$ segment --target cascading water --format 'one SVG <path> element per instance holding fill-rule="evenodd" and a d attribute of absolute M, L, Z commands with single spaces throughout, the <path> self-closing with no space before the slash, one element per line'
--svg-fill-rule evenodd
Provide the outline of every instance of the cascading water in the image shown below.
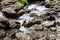
<path fill-rule="evenodd" d="M 21 16 L 16 20 L 15 19 L 13 20 L 20 22 L 21 24 L 21 28 L 19 29 L 25 33 L 30 29 L 26 28 L 28 29 L 24 28 L 24 26 L 22 26 L 24 20 L 26 20 L 26 23 L 31 22 L 34 18 L 35 17 L 30 17 L 30 14 L 34 13 L 35 14 L 39 16 L 46 13 L 46 10 L 49 9 L 44 6 L 40 6 L 35 4 L 30 4 L 32 5 L 28 5 L 27 7 L 24 7 L 28 10 L 30 10 L 30 13 L 26 13 Z M 2 12 L 0 12 L 0 18 L 4 18 L 4 16 Z M 12 20 L 14 19 L 12 19 L 10 19 Z"/>

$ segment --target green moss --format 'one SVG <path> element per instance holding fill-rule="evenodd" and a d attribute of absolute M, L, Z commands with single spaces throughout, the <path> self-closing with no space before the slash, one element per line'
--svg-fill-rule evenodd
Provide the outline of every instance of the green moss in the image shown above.
<path fill-rule="evenodd" d="M 16 0 L 14 1 L 19 2 L 23 4 L 28 4 L 27 0 Z"/>
<path fill-rule="evenodd" d="M 56 2 L 57 1 L 51 1 L 47 3 L 51 5 L 52 5 L 52 4 Z"/>
<path fill-rule="evenodd" d="M 60 0 L 56 0 L 59 1 L 60 1 Z"/>

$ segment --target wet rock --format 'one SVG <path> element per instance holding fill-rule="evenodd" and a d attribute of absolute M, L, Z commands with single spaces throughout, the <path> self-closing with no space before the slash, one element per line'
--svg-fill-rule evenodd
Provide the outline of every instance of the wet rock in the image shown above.
<path fill-rule="evenodd" d="M 11 38 L 10 37 L 7 37 L 3 38 L 3 40 L 11 40 Z"/>
<path fill-rule="evenodd" d="M 60 32 L 60 27 L 58 25 L 57 28 L 57 32 Z"/>
<path fill-rule="evenodd" d="M 16 34 L 19 30 L 17 29 L 11 29 L 6 31 L 7 36 L 14 37 L 12 35 Z"/>
<path fill-rule="evenodd" d="M 9 21 L 10 25 L 10 28 L 15 29 L 19 29 L 20 27 L 20 23 L 15 21 Z"/>
<path fill-rule="evenodd" d="M 56 40 L 56 35 L 52 34 L 49 36 L 49 39 L 52 40 Z"/>
<path fill-rule="evenodd" d="M 60 34 L 57 34 L 57 37 L 60 38 Z"/>
<path fill-rule="evenodd" d="M 44 31 L 44 28 L 42 27 L 39 27 L 35 28 L 35 31 Z"/>
<path fill-rule="evenodd" d="M 6 37 L 6 34 L 2 28 L 0 31 L 0 38 L 2 38 Z"/>
<path fill-rule="evenodd" d="M 1 29 L 8 30 L 10 29 L 10 23 L 9 25 L 8 21 L 0 21 L 1 27 Z"/>
<path fill-rule="evenodd" d="M 37 21 L 41 21 L 40 22 L 44 20 L 42 17 L 37 17 L 35 18 L 34 16 L 33 22 Z"/>
<path fill-rule="evenodd" d="M 22 9 L 17 13 L 22 13 L 22 14 L 28 11 L 24 10 L 26 9 Z"/>
<path fill-rule="evenodd" d="M 19 7 L 19 9 L 24 5 L 18 2 L 13 1 L 15 0 L 6 0 L 4 1 L 3 1 L 0 3 L 4 5 L 2 6 L 3 8 L 10 7 L 15 8 L 13 9 L 18 9 Z"/>
<path fill-rule="evenodd" d="M 60 38 L 55 39 L 58 40 L 60 40 Z"/>
<path fill-rule="evenodd" d="M 41 24 L 41 22 L 39 21 L 34 21 L 36 22 L 31 22 L 24 25 L 24 26 L 29 28 L 30 27 L 35 24 Z"/>
<path fill-rule="evenodd" d="M 14 10 L 14 9 L 9 7 L 9 8 L 2 9 L 2 11 L 7 18 L 14 18 L 19 17 L 16 15 L 18 15 Z"/>
<path fill-rule="evenodd" d="M 0 3 L 3 4 L 2 9 L 2 11 L 6 17 L 11 18 L 16 18 L 17 17 L 18 19 L 19 16 L 18 11 L 22 9 L 24 5 L 18 2 L 12 2 L 14 1 L 10 2 L 12 1 L 6 1 L 8 2 L 4 2 Z M 22 14 L 23 14 L 23 13 L 22 12 Z"/>
<path fill-rule="evenodd" d="M 16 32 L 16 37 L 20 40 L 31 40 L 30 36 L 24 34 L 20 32 L 18 32 L 17 34 Z"/>
<path fill-rule="evenodd" d="M 54 21 L 48 21 L 47 23 L 46 21 L 46 24 L 43 25 L 48 28 L 53 27 L 55 26 Z"/>
<path fill-rule="evenodd" d="M 41 6 L 42 4 L 42 6 L 46 4 L 46 3 L 42 1 L 40 4 Z"/>
<path fill-rule="evenodd" d="M 10 14 L 10 13 L 15 14 L 17 12 L 13 11 L 15 10 L 10 7 L 9 7 L 7 8 L 2 9 L 3 12 L 6 12 Z"/>
<path fill-rule="evenodd" d="M 49 29 L 46 27 L 44 27 L 44 31 L 47 31 Z"/>
<path fill-rule="evenodd" d="M 34 14 L 36 13 L 32 13 L 31 12 L 30 17 L 37 17 L 39 15 Z"/>
<path fill-rule="evenodd" d="M 48 20 L 48 21 L 55 21 L 55 17 L 54 16 L 56 16 L 56 14 L 51 11 L 46 13 L 46 14 L 41 15 L 41 17 L 43 18 L 43 20 Z M 53 15 L 55 15 L 53 16 Z"/>
<path fill-rule="evenodd" d="M 54 31 L 58 30 L 54 27 L 51 27 L 50 30 L 54 32 Z"/>
<path fill-rule="evenodd" d="M 51 16 L 48 18 L 46 18 L 50 21 L 56 20 L 55 19 L 55 17 Z"/>
<path fill-rule="evenodd" d="M 20 27 L 20 23 L 18 22 L 6 19 L 0 19 L 0 29 L 8 30 L 12 28 L 13 29 L 19 29 Z"/>
<path fill-rule="evenodd" d="M 30 35 L 33 39 L 39 37 L 39 38 L 43 38 L 45 36 L 44 32 L 40 31 L 42 32 L 34 32 L 36 31 L 32 32 L 31 31 Z"/>
<path fill-rule="evenodd" d="M 19 32 L 17 34 L 16 32 L 16 37 L 20 38 L 23 34 L 24 33 Z"/>
<path fill-rule="evenodd" d="M 24 7 L 24 4 L 17 2 L 13 5 L 10 6 L 16 10 L 18 10 Z"/>
<path fill-rule="evenodd" d="M 46 8 L 50 8 L 51 5 L 50 4 L 46 4 L 45 6 Z"/>

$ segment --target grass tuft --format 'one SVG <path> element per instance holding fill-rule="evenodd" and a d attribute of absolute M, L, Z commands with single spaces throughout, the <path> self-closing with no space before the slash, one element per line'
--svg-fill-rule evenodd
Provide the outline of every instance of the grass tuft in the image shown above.
<path fill-rule="evenodd" d="M 19 2 L 23 4 L 28 4 L 28 1 L 26 0 L 16 0 L 14 1 Z"/>

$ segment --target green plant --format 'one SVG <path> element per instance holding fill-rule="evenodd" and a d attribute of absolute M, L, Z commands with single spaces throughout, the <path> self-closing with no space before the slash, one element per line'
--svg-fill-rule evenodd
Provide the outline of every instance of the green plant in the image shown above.
<path fill-rule="evenodd" d="M 1 3 L 2 0 L 0 0 Z"/>
<path fill-rule="evenodd" d="M 16 0 L 14 1 L 19 2 L 23 4 L 28 4 L 28 1 L 26 0 Z"/>
<path fill-rule="evenodd" d="M 59 1 L 60 1 L 60 0 L 56 0 Z"/>

